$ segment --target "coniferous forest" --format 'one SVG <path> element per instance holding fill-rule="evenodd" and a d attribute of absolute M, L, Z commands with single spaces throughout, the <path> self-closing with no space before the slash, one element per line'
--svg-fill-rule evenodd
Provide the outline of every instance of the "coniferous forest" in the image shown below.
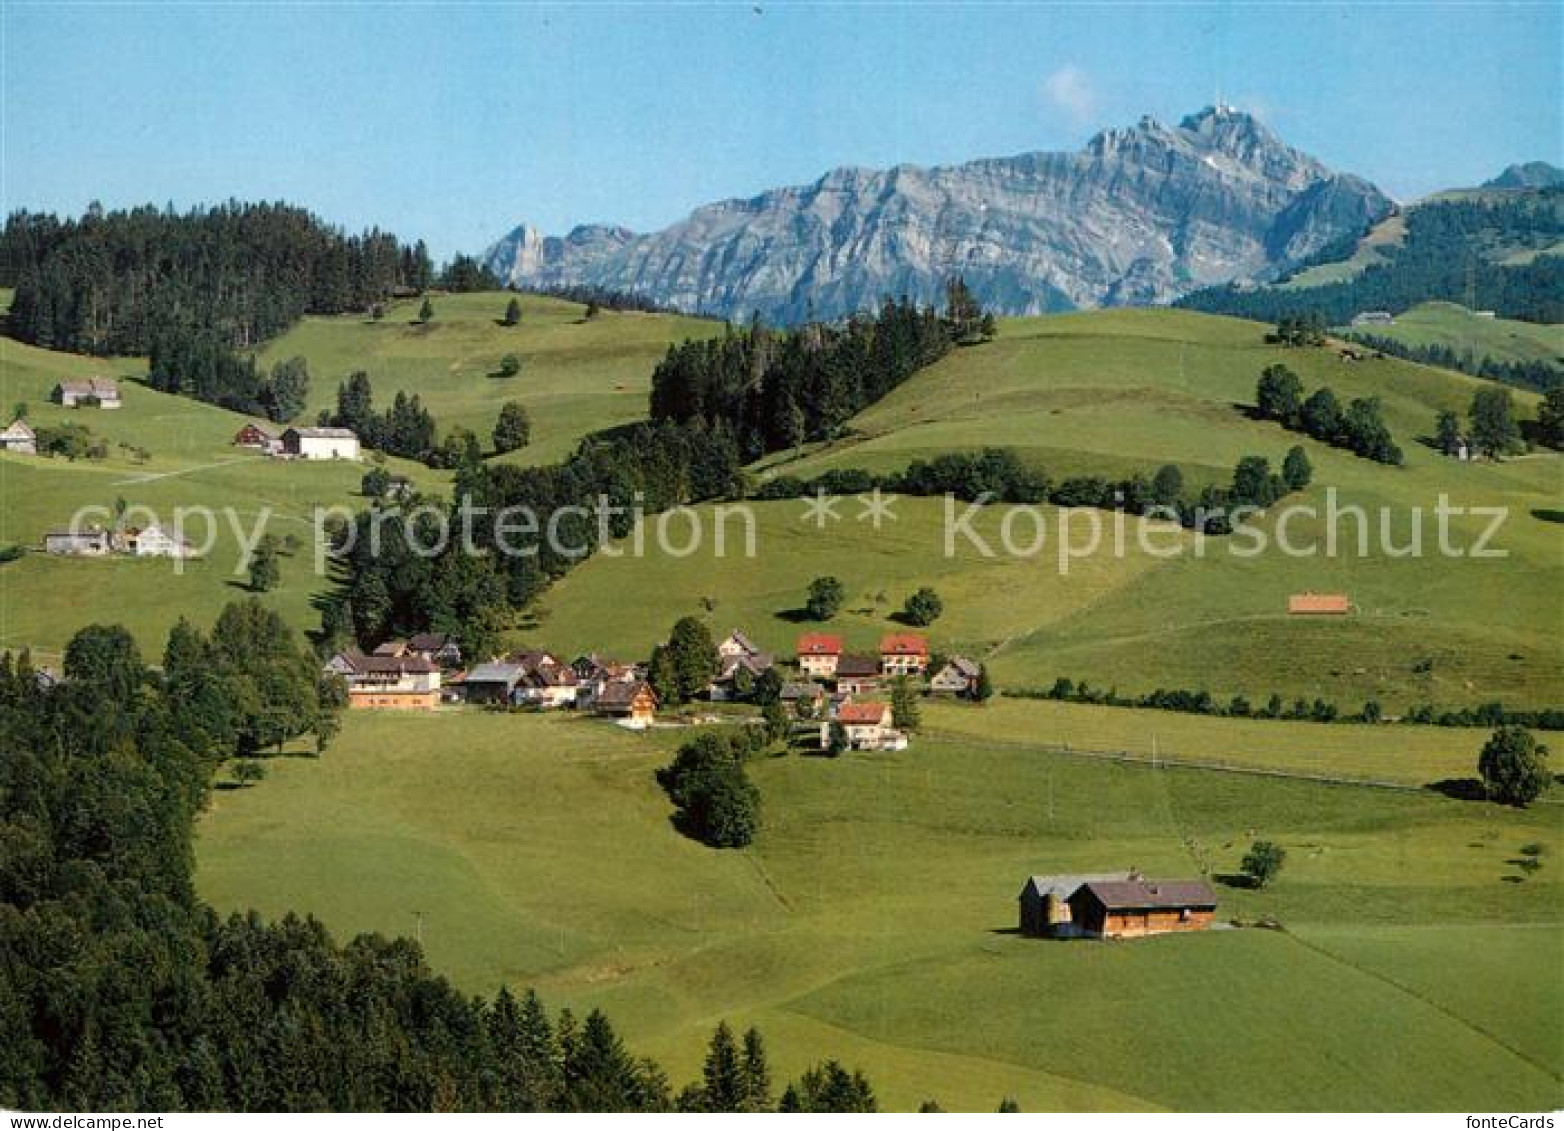
<path fill-rule="evenodd" d="M 1354 277 L 1339 282 L 1292 289 L 1239 287 L 1232 284 L 1200 290 L 1179 300 L 1175 306 L 1274 323 L 1290 315 L 1314 314 L 1330 325 L 1345 325 L 1355 314 L 1372 309 L 1400 313 L 1424 301 L 1443 300 L 1494 311 L 1501 317 L 1544 323 L 1564 322 L 1564 255 L 1540 254 L 1528 263 L 1502 266 L 1484 256 L 1484 249 L 1549 248 L 1564 238 L 1564 190 L 1554 189 L 1511 200 L 1451 200 L 1421 205 L 1408 211 L 1403 243 L 1380 250 L 1387 262 L 1373 264 Z"/>
<path fill-rule="evenodd" d="M 303 209 L 283 204 L 232 203 L 180 213 L 148 206 L 114 212 L 94 205 L 79 220 L 22 211 L 11 214 L 0 237 L 0 285 L 16 288 L 9 319 L 10 335 L 42 347 L 98 355 L 145 355 L 170 334 L 195 330 L 213 335 L 217 345 L 232 350 L 248 349 L 285 330 L 305 313 L 333 314 L 365 309 L 400 288 L 423 290 L 434 274 L 422 241 L 409 246 L 378 230 L 348 236 Z"/>

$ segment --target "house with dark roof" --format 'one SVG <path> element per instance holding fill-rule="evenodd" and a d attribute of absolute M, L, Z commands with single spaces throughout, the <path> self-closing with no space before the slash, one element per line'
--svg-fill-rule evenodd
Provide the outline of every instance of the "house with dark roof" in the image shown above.
<path fill-rule="evenodd" d="M 596 696 L 592 706 L 597 714 L 616 719 L 624 726 L 640 729 L 651 725 L 654 720 L 657 698 L 647 681 L 638 679 L 632 682 L 609 682 Z"/>
<path fill-rule="evenodd" d="M 1122 880 L 1091 880 L 1081 885 L 1068 899 L 1072 923 L 1084 935 L 1103 938 L 1131 938 L 1166 933 L 1208 929 L 1215 919 L 1216 895 L 1205 881 L 1131 879 Z"/>
<path fill-rule="evenodd" d="M 835 673 L 835 688 L 838 693 L 850 696 L 873 695 L 880 692 L 883 682 L 880 669 L 880 662 L 877 657 L 850 654 L 839 657 Z"/>
<path fill-rule="evenodd" d="M 953 655 L 930 679 L 930 689 L 931 693 L 964 696 L 974 694 L 980 674 L 980 666 L 967 658 Z"/>
<path fill-rule="evenodd" d="M 494 662 L 475 665 L 467 674 L 463 682 L 466 702 L 475 703 L 508 705 L 514 702 L 516 690 L 524 675 L 523 666 L 514 663 Z"/>
<path fill-rule="evenodd" d="M 419 633 L 409 637 L 406 643 L 407 651 L 425 658 L 443 668 L 452 668 L 460 666 L 463 657 L 459 644 L 452 635 L 441 633 Z"/>
<path fill-rule="evenodd" d="M 429 710 L 437 706 L 441 697 L 441 673 L 436 666 L 423 657 L 407 654 L 388 654 L 378 649 L 375 654 L 365 655 L 355 650 L 338 653 L 326 664 L 326 670 L 341 677 L 347 685 L 349 708 L 366 708 L 408 710 Z"/>
<path fill-rule="evenodd" d="M 1215 918 L 1216 896 L 1205 881 L 1171 880 L 1148 880 L 1133 870 L 1118 873 L 1039 875 L 1030 876 L 1018 897 L 1020 932 L 1033 937 L 1072 938 L 1124 938 L 1209 928 Z"/>

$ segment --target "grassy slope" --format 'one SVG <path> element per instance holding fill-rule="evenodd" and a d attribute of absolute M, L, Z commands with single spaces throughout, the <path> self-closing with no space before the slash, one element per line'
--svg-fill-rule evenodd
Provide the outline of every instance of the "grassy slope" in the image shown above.
<path fill-rule="evenodd" d="M 103 461 L 68 461 L 0 453 L 0 544 L 39 545 L 46 530 L 67 525 L 78 508 L 94 504 L 109 508 L 120 498 L 133 508 L 146 507 L 163 523 L 172 523 L 178 507 L 231 508 L 248 527 L 268 507 L 274 514 L 267 528 L 281 538 L 290 532 L 309 543 L 309 517 L 316 506 L 353 505 L 363 465 L 273 462 L 230 444 L 244 417 L 195 401 L 158 393 L 137 382 L 145 363 L 132 360 L 102 361 L 49 352 L 0 338 L 0 405 L 26 401 L 34 426 L 69 420 L 82 423 L 110 441 L 110 457 Z M 235 571 L 240 551 L 230 530 L 206 559 L 184 563 L 183 577 L 169 560 L 61 559 L 34 553 L 0 567 L 0 648 L 31 647 L 48 659 L 82 626 L 93 621 L 122 623 L 133 630 L 150 657 L 159 655 L 169 626 L 181 614 L 209 623 L 225 603 L 241 595 Z M 320 587 L 306 551 L 282 563 L 282 585 L 264 597 L 302 628 L 319 622 L 309 600 Z M 120 377 L 125 406 L 115 411 L 65 409 L 48 403 L 49 391 L 59 379 L 94 374 Z M 394 461 L 398 470 L 434 488 L 443 478 L 418 466 Z M 149 462 L 135 462 L 120 443 L 150 450 Z M 194 543 L 203 539 L 206 527 L 192 521 L 186 533 Z"/>
<path fill-rule="evenodd" d="M 199 840 L 201 890 L 220 907 L 313 911 L 339 931 L 411 932 L 417 909 L 432 962 L 471 990 L 535 983 L 554 1004 L 604 1005 L 635 1042 L 687 1080 L 717 1018 L 762 1025 L 783 1075 L 824 1054 L 862 1064 L 893 1106 L 908 1107 L 933 1094 L 948 1107 L 989 1108 L 1008 1093 L 1028 1108 L 1101 1107 L 1485 1109 L 1557 1106 L 1564 1060 L 1564 999 L 1553 971 L 1560 961 L 1559 820 L 1552 808 L 1525 813 L 1419 795 L 1097 764 L 982 741 L 924 740 L 902 755 L 772 759 L 755 766 L 768 821 L 753 850 L 712 853 L 674 835 L 651 774 L 675 737 L 627 735 L 590 720 L 450 712 L 427 718 L 356 715 L 324 760 L 279 761 L 260 788 L 220 794 Z M 1013 936 L 1014 896 L 1027 872 L 1136 865 L 1159 874 L 1230 870 L 1253 835 L 1278 838 L 1292 853 L 1281 882 L 1261 894 L 1222 887 L 1223 916 L 1277 915 L 1290 933 L 1244 931 L 1107 946 L 1041 944 Z M 1522 883 L 1509 860 L 1528 841 L 1546 845 L 1544 870 Z"/>
<path fill-rule="evenodd" d="M 313 381 L 307 417 L 333 404 L 338 383 L 355 370 L 365 370 L 372 378 L 378 407 L 387 407 L 396 392 L 418 393 L 443 431 L 455 425 L 472 428 L 487 446 L 501 403 L 517 399 L 527 407 L 532 423 L 532 444 L 508 458 L 531 463 L 552 463 L 569 454 L 583 434 L 645 418 L 652 370 L 672 342 L 721 332 L 721 323 L 682 317 L 606 311 L 591 322 L 584 321 L 582 305 L 538 296 L 521 295 L 522 323 L 514 328 L 498 324 L 512 295 L 502 293 L 435 296 L 435 319 L 427 326 L 414 324 L 421 300 L 392 303 L 379 324 L 357 315 L 305 319 L 290 332 L 268 344 L 259 357 L 264 364 L 295 355 L 307 357 Z M 501 359 L 512 352 L 522 360 L 522 374 L 510 380 L 497 377 Z"/>
<path fill-rule="evenodd" d="M 1320 264 L 1299 272 L 1278 288 L 1285 290 L 1300 289 L 1348 280 L 1360 274 L 1370 266 L 1387 262 L 1384 249 L 1401 245 L 1405 238 L 1406 226 L 1405 212 L 1399 212 L 1388 217 L 1369 230 L 1347 258 L 1336 262 Z"/>
<path fill-rule="evenodd" d="M 1385 337 L 1413 346 L 1442 346 L 1480 358 L 1487 356 L 1499 361 L 1522 362 L 1544 361 L 1564 366 L 1564 325 L 1543 325 L 1508 319 L 1480 318 L 1460 304 L 1429 301 L 1397 316 L 1394 325 L 1366 328 L 1366 332 L 1376 337 Z"/>
<path fill-rule="evenodd" d="M 1534 514 L 1558 505 L 1564 462 L 1548 453 L 1496 464 L 1456 464 L 1416 442 L 1442 407 L 1464 411 L 1480 381 L 1393 360 L 1346 364 L 1329 350 L 1288 351 L 1265 346 L 1255 324 L 1172 311 L 1116 311 L 1006 322 L 998 341 L 944 359 L 857 417 L 849 440 L 770 467 L 804 476 L 847 465 L 887 471 L 946 450 L 1011 445 L 1058 477 L 1089 472 L 1121 475 L 1175 461 L 1191 483 L 1227 480 L 1241 455 L 1263 453 L 1278 467 L 1289 446 L 1302 443 L 1315 467 L 1315 484 L 1297 498 L 1323 513 L 1291 523 L 1294 542 L 1318 541 L 1315 557 L 1233 557 L 1215 540 L 1205 555 L 1155 561 L 1139 549 L 1130 523 L 1125 557 L 1100 554 L 1059 574 L 1054 528 L 1038 558 L 985 560 L 961 542 L 957 557 L 945 557 L 941 503 L 901 499 L 896 523 L 877 536 L 848 499 L 841 521 L 822 532 L 803 522 L 800 503 L 757 504 L 759 557 L 594 558 L 570 575 L 548 596 L 538 641 L 566 649 L 596 646 L 640 655 L 681 614 L 710 612 L 713 628 L 744 627 L 769 646 L 786 652 L 799 626 L 790 620 L 811 577 L 833 572 L 848 585 L 847 613 L 836 622 L 855 646 L 870 643 L 912 588 L 931 582 L 945 598 L 946 614 L 931 631 L 937 647 L 985 653 L 1002 684 L 1045 685 L 1061 674 L 1128 691 L 1203 686 L 1220 696 L 1320 695 L 1349 707 L 1379 696 L 1392 711 L 1423 700 L 1452 704 L 1497 699 L 1533 704 L 1564 702 L 1555 632 L 1564 619 L 1564 572 L 1556 527 Z M 1406 454 L 1405 468 L 1386 468 L 1244 416 L 1258 371 L 1275 360 L 1293 366 L 1309 388 L 1328 383 L 1343 397 L 1377 395 Z M 1374 535 L 1367 559 L 1346 554 L 1358 527 L 1348 518 L 1335 558 L 1324 541 L 1327 487 L 1336 487 L 1339 506 L 1395 507 L 1394 544 L 1407 542 L 1410 508 L 1424 508 L 1425 554 L 1420 558 L 1389 558 Z M 1442 492 L 1465 506 L 1505 506 L 1511 513 L 1496 541 L 1507 560 L 1459 561 L 1439 557 L 1432 509 Z M 1283 614 L 1288 593 L 1345 589 L 1361 611 L 1346 620 L 1303 622 Z M 1476 539 L 1487 518 L 1459 518 L 1451 523 L 1465 545 Z M 992 543 L 1001 517 L 990 513 L 979 526 Z M 657 595 L 655 600 L 623 601 L 626 592 Z M 1524 412 L 1536 399 L 1519 393 Z"/>

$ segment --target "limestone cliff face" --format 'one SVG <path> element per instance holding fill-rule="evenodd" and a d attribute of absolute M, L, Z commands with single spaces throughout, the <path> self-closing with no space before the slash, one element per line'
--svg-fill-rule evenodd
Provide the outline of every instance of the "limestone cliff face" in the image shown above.
<path fill-rule="evenodd" d="M 1343 236 L 1359 233 L 1391 211 L 1392 202 L 1365 180 L 1337 173 L 1285 144 L 1249 114 L 1220 107 L 1189 116 L 1175 129 L 1147 117 L 1133 127 L 1104 131 L 1077 153 L 1034 153 L 945 167 L 832 170 L 811 185 L 774 189 L 749 199 L 710 203 L 664 231 L 642 234 L 607 226 L 581 226 L 564 237 L 545 237 L 523 224 L 489 249 L 484 259 L 503 279 L 521 286 L 588 284 L 641 294 L 682 309 L 743 318 L 756 311 L 775 323 L 836 316 L 871 307 L 888 293 L 935 301 L 946 278 L 959 272 L 988 307 L 1007 313 L 1036 313 L 1097 306 L 1161 303 L 1199 287 L 1240 279 L 1266 280 Z"/>

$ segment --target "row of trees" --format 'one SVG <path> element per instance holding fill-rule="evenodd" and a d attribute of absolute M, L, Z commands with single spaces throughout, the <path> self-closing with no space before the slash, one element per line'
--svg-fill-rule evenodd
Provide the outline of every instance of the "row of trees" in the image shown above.
<path fill-rule="evenodd" d="M 1343 407 L 1332 390 L 1323 386 L 1305 398 L 1302 383 L 1297 374 L 1284 365 L 1274 364 L 1262 371 L 1256 386 L 1257 413 L 1261 418 L 1274 421 L 1291 430 L 1302 432 L 1321 442 L 1352 451 L 1359 456 L 1392 465 L 1400 465 L 1404 454 L 1395 443 L 1385 422 L 1378 397 L 1356 398 Z"/>
<path fill-rule="evenodd" d="M 1528 429 L 1535 442 L 1557 449 L 1564 449 L 1564 385 L 1550 389 L 1541 402 L 1534 422 L 1523 422 L 1518 419 L 1514 400 L 1508 389 L 1497 387 L 1481 389 L 1476 392 L 1467 413 L 1467 429 L 1464 435 L 1459 417 L 1452 411 L 1442 411 L 1435 420 L 1434 445 L 1445 455 L 1457 455 L 1464 442 L 1477 453 L 1496 459 L 1525 449 Z"/>
<path fill-rule="evenodd" d="M 1325 325 L 1345 325 L 1358 313 L 1372 309 L 1399 313 L 1428 300 L 1444 300 L 1495 311 L 1501 316 L 1542 323 L 1564 322 L 1564 255 L 1541 254 L 1525 264 L 1502 266 L 1489 259 L 1490 248 L 1544 250 L 1564 239 L 1564 190 L 1551 189 L 1494 200 L 1448 201 L 1421 205 L 1407 211 L 1405 236 L 1400 244 L 1380 246 L 1382 259 L 1345 281 L 1303 288 L 1251 288 L 1229 285 L 1201 290 L 1179 300 L 1176 305 L 1201 311 L 1230 314 L 1273 324 L 1286 317 L 1314 317 Z"/>
<path fill-rule="evenodd" d="M 424 406 L 419 395 L 397 391 L 390 406 L 383 414 L 375 410 L 372 382 L 366 372 L 357 371 L 338 387 L 335 411 L 322 411 L 320 421 L 324 424 L 352 429 L 366 446 L 391 455 L 420 461 L 434 467 L 452 468 L 480 463 L 484 454 L 480 439 L 470 429 L 454 427 L 440 440 L 435 416 Z M 491 436 L 494 452 L 503 453 L 523 448 L 531 439 L 530 417 L 521 403 L 512 401 L 502 404 Z"/>
<path fill-rule="evenodd" d="M 1344 336 L 1381 353 L 1419 363 L 1446 368 L 1525 388 L 1541 391 L 1557 386 L 1564 381 L 1564 363 L 1543 359 L 1505 361 L 1486 354 L 1478 354 L 1469 349 L 1458 351 L 1452 346 L 1437 343 L 1413 344 L 1381 335 L 1355 331 Z"/>
<path fill-rule="evenodd" d="M 1005 694 L 1019 698 L 1039 698 L 1120 707 L 1143 708 L 1214 716 L 1320 722 L 1379 723 L 1388 719 L 1378 700 L 1368 699 L 1359 710 L 1342 710 L 1338 705 L 1318 697 L 1312 700 L 1298 698 L 1289 703 L 1274 692 L 1263 705 L 1239 694 L 1224 702 L 1204 689 L 1158 689 L 1139 695 L 1123 695 L 1115 688 L 1097 687 L 1062 676 L 1048 689 L 1011 688 Z M 1479 706 L 1441 711 L 1431 704 L 1416 704 L 1399 719 L 1408 724 L 1459 727 L 1528 726 L 1546 730 L 1564 730 L 1564 708 L 1545 708 L 1537 710 L 1513 710 L 1496 701 Z"/>
<path fill-rule="evenodd" d="M 817 494 L 844 495 L 879 490 L 910 495 L 952 495 L 963 500 L 1032 505 L 1048 502 L 1065 507 L 1092 507 L 1143 515 L 1157 509 L 1176 512 L 1182 525 L 1213 535 L 1228 534 L 1232 528 L 1228 515 L 1236 506 L 1266 507 L 1312 482 L 1312 466 L 1303 448 L 1295 446 L 1286 453 L 1280 469 L 1275 471 L 1267 458 L 1250 454 L 1237 461 L 1229 487 L 1207 485 L 1193 495 L 1187 492 L 1182 470 L 1176 465 L 1165 465 L 1149 478 L 1139 473 L 1117 481 L 1098 476 L 1075 476 L 1053 483 L 1042 469 L 1025 463 L 1013 449 L 988 448 L 976 453 L 946 453 L 930 461 L 916 460 L 904 472 L 881 475 L 860 469 L 835 469 L 808 480 L 783 475 L 766 482 L 754 494 L 763 500 L 803 498 Z"/>
<path fill-rule="evenodd" d="M 305 313 L 331 314 L 365 309 L 401 288 L 425 289 L 433 272 L 424 244 L 403 245 L 394 236 L 374 230 L 350 237 L 304 210 L 289 205 L 232 203 L 182 213 L 150 207 L 109 211 L 95 204 L 78 220 L 22 211 L 11 214 L 0 237 L 0 285 L 16 287 L 8 328 L 16 338 L 44 347 L 100 355 L 146 355 L 161 336 L 179 331 L 207 333 L 228 349 L 248 349 L 285 330 Z"/>
<path fill-rule="evenodd" d="M 943 356 L 957 342 L 979 339 L 994 328 L 977 309 L 959 278 L 948 287 L 948 308 L 944 317 L 909 300 L 886 301 L 876 315 L 855 317 L 840 325 L 812 323 L 788 331 L 772 330 L 757 320 L 744 330 L 730 327 L 724 336 L 673 346 L 653 374 L 650 415 L 657 421 L 700 422 L 731 435 L 745 460 L 835 435 L 854 413 L 879 399 L 917 371 Z"/>

